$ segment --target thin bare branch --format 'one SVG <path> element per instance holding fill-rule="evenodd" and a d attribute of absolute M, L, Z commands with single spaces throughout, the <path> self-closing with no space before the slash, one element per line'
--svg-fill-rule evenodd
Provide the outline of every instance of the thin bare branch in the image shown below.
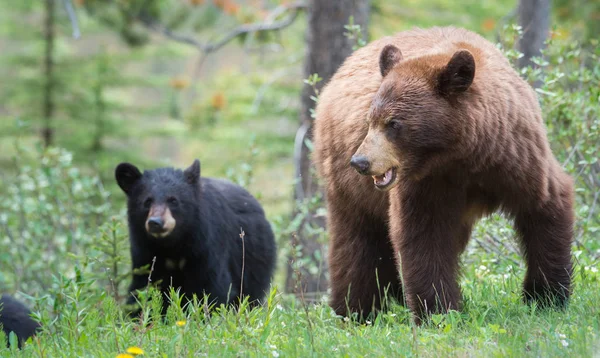
<path fill-rule="evenodd" d="M 73 7 L 72 0 L 63 0 L 64 5 L 70 20 L 72 27 L 72 34 L 73 38 L 78 39 L 79 39 L 81 35 L 78 23 L 77 17 L 75 11 Z"/>
<path fill-rule="evenodd" d="M 142 24 L 149 29 L 162 34 L 168 38 L 177 42 L 192 46 L 204 53 L 210 53 L 218 50 L 237 37 L 245 34 L 254 33 L 262 31 L 273 31 L 285 28 L 293 24 L 302 10 L 306 9 L 307 5 L 303 1 L 300 1 L 285 5 L 281 5 L 274 9 L 266 18 L 265 22 L 260 22 L 241 25 L 226 34 L 219 41 L 204 43 L 191 36 L 177 33 L 165 27 L 146 14 L 142 13 L 138 17 Z M 275 21 L 275 19 L 289 11 L 289 15 L 281 20 Z"/>

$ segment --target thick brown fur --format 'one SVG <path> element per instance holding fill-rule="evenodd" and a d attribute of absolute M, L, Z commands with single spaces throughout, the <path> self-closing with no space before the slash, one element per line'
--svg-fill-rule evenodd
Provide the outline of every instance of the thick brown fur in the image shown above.
<path fill-rule="evenodd" d="M 551 152 L 535 92 L 512 68 L 507 60 L 494 45 L 478 35 L 464 29 L 447 27 L 405 31 L 370 43 L 348 58 L 321 92 L 314 129 L 314 162 L 326 188 L 330 253 L 331 305 L 338 314 L 358 313 L 364 317 L 382 307 L 383 289 L 388 287 L 392 296 L 408 304 L 418 322 L 428 314 L 461 308 L 461 296 L 458 284 L 459 256 L 467 244 L 474 224 L 481 217 L 499 209 L 513 220 L 528 268 L 523 288 L 524 299 L 546 305 L 564 305 L 570 296 L 574 190 L 572 180 L 562 169 Z M 388 188 L 377 189 L 371 176 L 382 178 L 386 172 L 395 174 Z"/>

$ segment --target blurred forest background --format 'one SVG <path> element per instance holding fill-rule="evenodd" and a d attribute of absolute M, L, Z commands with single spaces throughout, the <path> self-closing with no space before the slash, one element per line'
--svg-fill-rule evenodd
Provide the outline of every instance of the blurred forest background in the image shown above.
<path fill-rule="evenodd" d="M 274 0 L 25 0 L 0 2 L 0 288 L 4 292 L 20 292 L 37 297 L 48 295 L 55 308 L 66 298 L 57 293 L 75 281 L 104 289 L 120 301 L 124 293 L 129 267 L 124 197 L 113 179 L 114 167 L 125 160 L 147 169 L 163 166 L 186 167 L 199 157 L 203 176 L 226 177 L 248 188 L 262 202 L 277 234 L 280 256 L 276 280 L 281 292 L 298 292 L 299 279 L 303 280 L 307 298 L 320 299 L 327 287 L 323 201 L 309 169 L 311 110 L 319 90 L 347 55 L 370 40 L 415 26 L 454 25 L 469 28 L 500 44 L 525 77 L 537 86 L 555 153 L 577 179 L 578 199 L 577 253 L 585 253 L 592 263 L 598 259 L 600 168 L 597 157 L 599 140 L 598 35 L 600 28 L 600 5 L 597 1 L 541 0 L 452 1 L 448 0 L 321 0 L 295 1 Z M 509 225 L 496 215 L 478 226 L 472 248 L 488 261 L 521 265 Z M 542 59 L 530 59 L 538 54 L 545 40 L 550 41 Z"/>

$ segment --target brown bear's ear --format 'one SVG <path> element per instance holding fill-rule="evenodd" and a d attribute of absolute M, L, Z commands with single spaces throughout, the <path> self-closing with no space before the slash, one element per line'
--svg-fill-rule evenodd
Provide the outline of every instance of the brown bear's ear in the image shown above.
<path fill-rule="evenodd" d="M 385 77 L 395 65 L 403 59 L 402 54 L 399 48 L 393 45 L 386 45 L 381 52 L 379 61 L 381 76 Z"/>
<path fill-rule="evenodd" d="M 468 50 L 461 50 L 454 53 L 454 54 L 448 63 L 438 76 L 437 87 L 438 91 L 443 95 L 448 95 L 457 94 L 465 91 L 469 88 L 473 81 L 475 73 L 475 61 L 473 56 Z"/>
<path fill-rule="evenodd" d="M 118 184 L 123 191 L 128 195 L 129 195 L 133 186 L 142 176 L 142 174 L 137 167 L 129 163 L 121 163 L 116 167 L 115 172 L 115 177 Z"/>
<path fill-rule="evenodd" d="M 200 161 L 197 159 L 195 159 L 191 166 L 184 170 L 184 176 L 186 181 L 190 184 L 196 184 L 199 182 L 200 174 Z"/>

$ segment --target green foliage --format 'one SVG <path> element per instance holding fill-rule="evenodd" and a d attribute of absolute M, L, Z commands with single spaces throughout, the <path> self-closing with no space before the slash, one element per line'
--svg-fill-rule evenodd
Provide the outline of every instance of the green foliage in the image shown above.
<path fill-rule="evenodd" d="M 598 145 L 600 137 L 600 47 L 597 40 L 592 40 L 590 44 L 583 47 L 576 42 L 562 40 L 551 40 L 544 54 L 544 58 L 536 60 L 540 69 L 526 72 L 530 78 L 543 80 L 543 85 L 538 90 L 553 149 L 559 160 L 576 180 L 577 212 L 576 238 L 580 245 L 596 250 L 596 256 L 600 257 L 600 245 L 596 240 L 600 232 L 600 165 L 598 154 Z M 585 48 L 592 49 L 587 52 Z"/>
<path fill-rule="evenodd" d="M 316 85 L 323 80 L 316 72 L 315 74 L 311 74 L 308 78 L 304 80 L 304 83 L 312 87 L 314 93 L 315 94 L 310 96 L 311 100 L 315 102 L 315 106 L 318 102 L 319 90 Z M 315 118 L 316 116 L 315 108 L 313 107 L 314 108 L 310 108 L 310 110 L 311 118 Z M 357 26 L 360 28 L 360 25 L 354 25 Z"/>
<path fill-rule="evenodd" d="M 348 24 L 343 26 L 346 31 L 344 34 L 348 39 L 355 42 L 352 49 L 355 50 L 366 45 L 365 37 L 362 32 L 361 26 L 357 24 L 354 24 L 354 17 L 350 16 Z"/>
<path fill-rule="evenodd" d="M 139 25 L 137 17 L 143 15 L 160 18 L 161 12 L 161 5 L 164 5 L 165 1 L 155 0 L 109 1 L 103 0 L 84 0 L 83 4 L 87 12 L 109 27 L 117 31 L 128 45 L 133 46 L 138 46 L 146 44 L 149 40 L 148 32 Z"/>
<path fill-rule="evenodd" d="M 593 46 L 595 46 L 589 42 L 599 38 L 597 37 L 600 32 L 600 2 L 596 1 L 582 0 L 557 0 L 552 2 L 555 12 L 555 18 L 564 26 L 558 31 L 569 33 L 570 37 L 577 39 Z"/>
<path fill-rule="evenodd" d="M 279 3 L 279 1 L 267 1 L 257 4 L 243 6 L 232 0 L 205 1 L 201 0 L 180 1 L 166 0 L 132 0 L 126 1 L 112 0 L 84 0 L 83 5 L 88 14 L 119 33 L 121 38 L 130 46 L 140 46 L 148 44 L 150 40 L 148 29 L 160 31 L 176 31 L 184 29 L 189 29 L 196 33 L 202 33 L 214 38 L 220 34 L 213 31 L 216 25 L 224 25 L 228 27 L 233 27 L 242 23 L 248 23 L 262 20 L 265 10 Z M 250 36 L 246 35 L 239 36 L 241 43 L 248 41 L 260 43 L 266 43 L 273 39 L 272 33 L 261 31 Z M 209 40 L 199 42 L 209 43 Z"/>
<path fill-rule="evenodd" d="M 55 284 L 52 279 L 53 274 L 73 272 L 75 263 L 79 257 L 84 257 L 89 253 L 100 226 L 106 221 L 111 208 L 107 194 L 98 178 L 85 173 L 72 166 L 72 155 L 64 150 L 52 148 L 44 151 L 31 151 L 17 142 L 17 155 L 14 159 L 14 164 L 17 175 L 2 179 L 0 191 L 4 193 L 3 199 L 0 203 L 0 236 L 3 249 L 0 255 L 0 286 L 4 292 L 19 290 L 32 294 L 45 292 Z M 33 160 L 33 156 L 37 156 L 37 160 Z"/>
<path fill-rule="evenodd" d="M 600 48 L 597 40 L 592 40 L 588 43 L 558 39 L 549 39 L 541 57 L 533 59 L 536 67 L 520 69 L 521 74 L 532 84 L 541 83 L 537 91 L 553 153 L 569 174 L 575 178 L 577 204 L 576 208 L 577 216 L 575 231 L 577 248 L 593 252 L 596 257 L 600 257 L 600 244 L 595 239 L 600 231 L 600 163 L 598 159 L 598 144 L 600 140 L 600 58 Z M 516 49 L 517 40 L 523 31 L 516 25 L 506 25 L 503 32 L 502 50 L 516 68 L 516 60 L 523 55 Z"/>

